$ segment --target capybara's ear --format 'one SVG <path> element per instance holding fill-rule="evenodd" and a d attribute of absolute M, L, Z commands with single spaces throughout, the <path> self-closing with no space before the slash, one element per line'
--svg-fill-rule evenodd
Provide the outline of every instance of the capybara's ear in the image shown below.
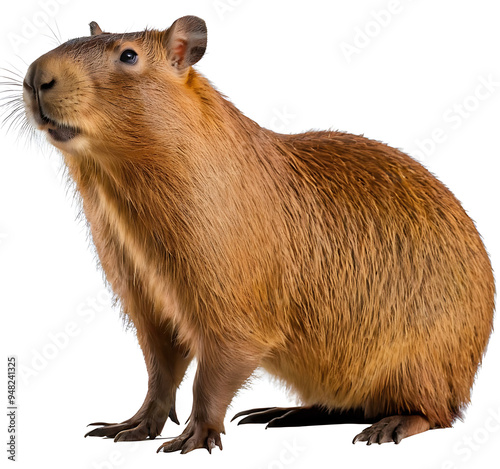
<path fill-rule="evenodd" d="M 207 30 L 205 21 L 195 16 L 184 16 L 175 21 L 166 33 L 166 40 L 167 56 L 172 65 L 181 72 L 197 62 L 202 58 L 206 49 L 207 41 Z"/>
<path fill-rule="evenodd" d="M 102 34 L 103 32 L 99 25 L 94 21 L 93 21 L 89 24 L 91 36 L 98 35 Z"/>

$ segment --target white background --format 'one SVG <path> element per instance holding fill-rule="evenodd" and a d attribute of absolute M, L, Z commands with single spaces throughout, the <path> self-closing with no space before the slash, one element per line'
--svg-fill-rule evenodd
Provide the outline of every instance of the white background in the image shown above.
<path fill-rule="evenodd" d="M 95 19 L 105 31 L 119 32 L 168 27 L 177 17 L 193 13 L 205 19 L 209 30 L 208 50 L 197 67 L 247 115 L 263 125 L 284 132 L 334 128 L 382 140 L 417 157 L 455 193 L 478 226 L 497 272 L 500 268 L 498 208 L 499 196 L 500 49 L 499 6 L 497 0 L 289 1 L 240 0 L 201 1 L 34 1 L 12 1 L 0 14 L 2 66 L 25 73 L 28 64 L 56 44 L 49 26 L 64 40 L 88 34 L 88 23 Z M 493 334 L 464 422 L 458 422 L 453 429 L 430 431 L 403 441 L 399 446 L 388 444 L 380 446 L 351 445 L 352 438 L 364 427 L 354 425 L 266 430 L 260 426 L 237 426 L 227 420 L 222 452 L 196 451 L 186 456 L 154 453 L 162 440 L 130 443 L 83 437 L 89 421 L 121 421 L 133 415 L 145 397 L 147 378 L 141 352 L 132 331 L 125 331 L 116 308 L 112 308 L 88 241 L 84 223 L 76 220 L 77 208 L 61 174 L 58 154 L 35 140 L 31 146 L 4 127 L 0 134 L 0 289 L 2 371 L 8 354 L 16 354 L 25 372 L 31 369 L 31 375 L 19 376 L 18 468 L 95 468 L 172 467 L 257 468 L 348 467 L 462 468 L 497 467 L 500 432 L 499 366 L 500 356 L 498 332 Z M 294 400 L 264 375 L 234 400 L 228 416 L 248 407 L 294 404 Z M 178 394 L 178 415 L 183 422 L 190 413 L 193 367 Z M 183 429 L 168 421 L 162 436 L 175 436 Z M 7 439 L 7 422 L 0 428 L 2 445 Z M 346 54 L 347 46 L 357 47 L 357 53 Z M 490 90 L 479 85 L 490 80 Z M 1 451 L 2 467 L 8 453 Z"/>

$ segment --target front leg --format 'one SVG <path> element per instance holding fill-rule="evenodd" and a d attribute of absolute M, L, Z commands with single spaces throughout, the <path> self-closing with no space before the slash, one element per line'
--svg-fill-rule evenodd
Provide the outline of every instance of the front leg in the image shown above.
<path fill-rule="evenodd" d="M 222 340 L 205 340 L 208 345 L 201 351 L 193 388 L 193 406 L 188 425 L 181 435 L 165 443 L 158 448 L 158 452 L 172 452 L 179 451 L 183 454 L 198 448 L 205 448 L 210 452 L 216 445 L 222 450 L 220 434 L 224 432 L 224 419 L 227 408 L 235 394 L 250 376 L 258 365 L 261 354 L 257 351 L 252 352 L 236 350 Z"/>
<path fill-rule="evenodd" d="M 173 421 L 178 424 L 175 408 L 175 399 L 176 391 L 184 376 L 191 359 L 189 352 L 185 347 L 178 343 L 175 328 L 171 323 L 164 321 L 160 323 L 154 320 L 153 312 L 143 305 L 141 314 L 135 314 L 132 318 L 137 331 L 138 340 L 144 355 L 148 374 L 148 391 L 143 404 L 134 416 L 120 423 L 110 423 L 98 422 L 89 425 L 100 425 L 100 427 L 89 432 L 84 436 L 97 436 L 113 438 L 117 441 L 124 441 L 143 440 L 149 437 L 153 439 L 160 434 L 168 417 Z"/>

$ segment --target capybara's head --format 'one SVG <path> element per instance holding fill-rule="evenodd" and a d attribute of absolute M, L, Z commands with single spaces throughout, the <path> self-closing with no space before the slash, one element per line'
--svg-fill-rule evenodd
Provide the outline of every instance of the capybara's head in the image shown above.
<path fill-rule="evenodd" d="M 193 16 L 186 16 L 175 21 L 170 28 L 162 31 L 154 30 L 121 34 L 104 33 L 96 23 L 91 23 L 91 36 L 74 39 L 63 44 L 34 61 L 29 68 L 23 84 L 23 96 L 28 120 L 39 129 L 47 133 L 49 142 L 64 152 L 75 155 L 98 151 L 111 154 L 123 147 L 140 149 L 149 143 L 156 133 L 171 131 L 189 122 L 190 80 L 193 65 L 202 57 L 206 49 L 207 33 L 205 21 Z"/>

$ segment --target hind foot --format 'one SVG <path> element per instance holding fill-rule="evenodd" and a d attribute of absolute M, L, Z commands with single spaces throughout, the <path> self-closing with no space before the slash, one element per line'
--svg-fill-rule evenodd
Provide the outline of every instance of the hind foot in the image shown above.
<path fill-rule="evenodd" d="M 407 437 L 426 431 L 430 429 L 430 423 L 426 418 L 418 415 L 411 415 L 407 416 L 399 415 L 394 415 L 383 419 L 372 425 L 356 436 L 353 441 L 353 444 L 359 441 L 367 442 L 367 446 L 373 443 L 383 444 L 381 443 L 392 442 L 399 444 L 401 440 Z"/>
<path fill-rule="evenodd" d="M 297 426 L 297 421 L 300 421 L 300 414 L 310 410 L 309 408 L 295 407 L 288 408 L 274 407 L 267 408 L 259 408 L 243 411 L 236 414 L 231 421 L 233 421 L 240 417 L 247 416 L 239 421 L 237 425 L 253 423 L 267 423 L 266 428 L 270 426 Z"/>
<path fill-rule="evenodd" d="M 289 427 L 336 424 L 351 423 L 371 423 L 374 421 L 365 418 L 363 411 L 357 410 L 348 410 L 344 411 L 332 410 L 328 410 L 315 405 L 307 407 L 299 407 L 283 408 L 279 407 L 259 408 L 240 412 L 233 417 L 232 421 L 240 417 L 247 416 L 239 421 L 237 425 L 255 423 L 267 423 L 266 428 L 271 427 Z"/>

